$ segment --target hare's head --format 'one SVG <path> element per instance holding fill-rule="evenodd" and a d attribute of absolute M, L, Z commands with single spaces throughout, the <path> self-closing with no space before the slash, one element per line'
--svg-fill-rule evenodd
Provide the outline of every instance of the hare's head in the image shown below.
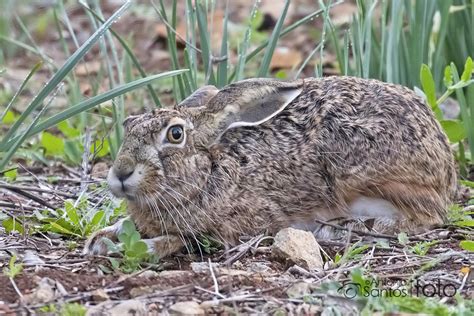
<path fill-rule="evenodd" d="M 220 91 L 211 86 L 203 87 L 172 109 L 159 109 L 142 115 L 129 117 L 124 121 L 125 135 L 122 146 L 108 176 L 108 183 L 115 196 L 124 197 L 134 202 L 148 204 L 155 203 L 166 208 L 189 202 L 197 195 L 204 192 L 204 186 L 211 173 L 212 161 L 210 146 L 220 142 L 224 133 L 230 129 L 243 126 L 253 126 L 261 124 L 279 113 L 301 93 L 302 82 L 287 83 L 265 79 L 252 79 L 230 85 Z"/>

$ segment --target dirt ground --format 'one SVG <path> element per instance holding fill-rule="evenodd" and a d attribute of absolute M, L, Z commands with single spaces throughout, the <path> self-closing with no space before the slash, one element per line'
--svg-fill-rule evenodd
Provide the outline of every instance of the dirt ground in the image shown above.
<path fill-rule="evenodd" d="M 380 288 L 396 288 L 404 284 L 413 284 L 414 280 L 423 284 L 431 284 L 424 293 L 416 293 L 413 286 L 410 295 L 414 297 L 434 297 L 448 304 L 456 304 L 456 299 L 436 292 L 444 287 L 454 285 L 456 293 L 465 298 L 474 298 L 474 281 L 471 270 L 474 259 L 474 254 L 459 248 L 460 240 L 473 239 L 474 231 L 455 227 L 441 227 L 422 234 L 409 236 L 403 247 L 397 238 L 388 239 L 373 235 L 353 232 L 342 240 L 318 240 L 326 261 L 323 268 L 311 271 L 293 263 L 274 258 L 270 239 L 261 236 L 244 240 L 240 246 L 226 251 L 220 249 L 211 255 L 189 254 L 185 252 L 130 274 L 114 271 L 107 257 L 86 257 L 81 254 L 84 240 L 64 237 L 53 233 L 23 234 L 0 234 L 0 270 L 6 268 L 11 255 L 16 254 L 23 262 L 23 272 L 11 280 L 4 274 L 0 276 L 0 309 L 9 314 L 46 310 L 53 304 L 62 305 L 66 303 L 78 302 L 89 308 L 109 309 L 121 302 L 135 300 L 151 314 L 167 313 L 178 302 L 196 302 L 207 313 L 265 313 L 320 314 L 337 306 L 338 310 L 355 314 L 361 303 L 339 289 L 344 282 L 352 282 L 351 273 L 357 268 L 362 268 L 378 280 Z M 44 203 L 61 206 L 67 196 L 76 196 L 81 171 L 64 167 L 60 163 L 43 174 L 26 169 L 20 172 L 18 181 L 13 185 L 0 182 L 0 201 L 13 201 L 6 209 L 21 206 L 25 215 L 45 207 Z M 336 265 L 333 260 L 337 253 L 341 254 L 357 241 L 367 248 Z M 406 250 L 419 243 L 436 239 L 438 243 L 430 248 L 424 256 Z M 47 182 L 48 176 L 61 175 L 56 182 Z M 73 250 L 69 244 L 72 239 L 78 243 Z M 87 182 L 105 181 L 89 177 Z M 93 201 L 95 194 L 91 192 L 87 195 Z M 385 240 L 385 246 L 381 248 L 381 240 Z M 336 288 L 330 288 L 338 282 Z"/>
<path fill-rule="evenodd" d="M 465 299 L 474 299 L 474 253 L 459 248 L 460 240 L 474 240 L 474 230 L 447 225 L 419 235 L 409 236 L 403 245 L 396 237 L 392 238 L 355 232 L 348 233 L 345 239 L 319 241 L 325 261 L 323 269 L 308 270 L 292 262 L 281 261 L 273 257 L 271 242 L 264 237 L 243 239 L 241 246 L 225 251 L 221 249 L 210 255 L 204 255 L 183 253 L 131 274 L 114 271 L 107 257 L 86 257 L 81 254 L 84 243 L 83 239 L 69 238 L 53 233 L 6 233 L 0 229 L 0 271 L 8 267 L 10 257 L 15 254 L 23 261 L 23 271 L 13 278 L 0 273 L 0 314 L 10 315 L 35 313 L 56 314 L 64 304 L 77 302 L 89 308 L 89 314 L 102 314 L 126 302 L 125 310 L 145 311 L 152 315 L 173 312 L 177 302 L 186 302 L 187 307 L 210 314 L 229 315 L 236 313 L 314 315 L 335 313 L 336 308 L 340 314 L 355 315 L 368 298 L 353 299 L 341 284 L 354 281 L 350 274 L 359 267 L 378 280 L 382 288 L 399 288 L 419 282 L 427 286 L 427 292 L 414 292 L 414 286 L 407 297 L 431 297 L 450 305 L 457 304 L 454 297 L 439 294 L 441 289 L 454 286 L 455 292 Z M 52 162 L 48 167 L 41 163 L 16 160 L 19 165 L 17 180 L 12 184 L 0 180 L 0 209 L 11 218 L 29 216 L 44 209 L 62 208 L 65 200 L 84 196 L 97 208 L 104 202 L 92 185 L 103 183 L 110 160 L 97 160 L 85 169 L 67 166 L 64 162 Z M 138 7 L 135 12 L 123 17 L 113 28 L 119 33 L 125 34 L 132 29 L 135 52 L 146 71 L 151 74 L 170 69 L 170 59 L 165 46 L 166 40 L 163 25 L 155 15 L 151 17 L 138 11 L 147 7 Z M 291 75 L 299 63 L 314 48 L 313 33 L 320 28 L 322 22 L 316 18 L 293 36 L 286 37 L 281 41 L 272 68 L 275 72 L 281 68 Z M 0 87 L 16 91 L 38 57 L 20 50 L 14 59 L 7 60 L 8 73 L 0 78 Z M 66 58 L 55 34 L 35 34 L 39 47 L 60 66 Z M 78 78 L 84 78 L 81 91 L 86 97 L 90 91 L 89 77 L 96 73 L 99 48 L 95 47 L 86 57 L 85 61 L 75 70 Z M 73 26 L 83 40 L 90 35 L 90 29 L 82 9 L 75 7 L 68 12 Z M 50 70 L 43 70 L 19 100 L 18 111 L 30 100 L 51 75 Z M 316 8 L 312 1 L 294 1 L 289 14 L 289 22 L 295 21 Z M 351 0 L 335 8 L 331 15 L 341 23 L 347 23 L 356 8 Z M 231 18 L 238 23 L 244 20 L 250 1 L 232 1 L 233 7 Z M 278 6 L 269 11 L 261 32 L 269 32 L 273 27 Z M 333 66 L 335 57 L 328 51 L 324 58 L 325 74 L 338 73 Z M 333 259 L 339 254 L 348 253 L 354 243 L 367 246 L 359 253 L 353 250 L 350 256 L 335 264 Z M 438 242 L 421 255 L 407 249 L 433 240 Z M 117 1 L 104 1 L 103 11 L 109 15 L 118 7 Z M 51 109 L 60 109 L 67 106 L 67 100 L 59 95 L 53 103 Z M 34 9 L 39 14 L 48 9 L 47 5 L 39 5 Z M 309 64 L 303 73 L 310 75 L 315 65 Z M 29 223 L 22 223 L 25 228 L 34 229 Z M 131 106 L 130 112 L 143 110 Z M 69 46 L 74 49 L 72 40 Z"/>

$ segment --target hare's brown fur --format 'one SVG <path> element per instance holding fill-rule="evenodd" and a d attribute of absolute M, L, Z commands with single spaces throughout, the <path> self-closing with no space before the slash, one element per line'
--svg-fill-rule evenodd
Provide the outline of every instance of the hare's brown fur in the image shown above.
<path fill-rule="evenodd" d="M 443 131 L 424 101 L 409 89 L 396 85 L 349 77 L 329 77 L 320 79 L 306 79 L 288 83 L 265 79 L 248 80 L 232 84 L 206 98 L 205 106 L 188 105 L 169 109 L 161 109 L 129 119 L 126 123 L 126 136 L 114 166 L 116 173 L 132 171 L 140 165 L 141 178 L 133 195 L 129 197 L 129 213 L 141 232 L 151 237 L 173 235 L 194 238 L 201 234 L 209 234 L 224 242 L 235 243 L 241 234 L 255 234 L 266 231 L 271 233 L 285 227 L 313 223 L 315 218 L 321 221 L 351 217 L 349 206 L 360 197 L 379 199 L 389 202 L 399 210 L 399 214 L 388 221 L 381 219 L 379 229 L 388 232 L 403 230 L 412 231 L 444 222 L 447 207 L 455 193 L 456 177 L 451 149 Z M 262 123 L 226 129 L 229 119 L 216 119 L 216 113 L 226 112 L 226 105 L 255 100 L 280 89 L 299 89 L 299 94 L 278 114 Z M 186 141 L 181 148 L 156 146 L 156 135 L 169 125 L 169 121 L 177 119 L 186 123 Z"/>

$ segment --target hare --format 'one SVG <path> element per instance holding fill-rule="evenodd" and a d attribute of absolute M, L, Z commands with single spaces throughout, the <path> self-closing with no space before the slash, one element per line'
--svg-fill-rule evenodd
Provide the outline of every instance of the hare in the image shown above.
<path fill-rule="evenodd" d="M 206 234 L 228 245 L 236 244 L 242 234 L 274 233 L 285 227 L 293 227 L 312 231 L 323 239 L 334 234 L 322 223 L 334 220 L 362 223 L 365 228 L 381 232 L 418 231 L 444 222 L 447 207 L 456 193 L 456 176 L 452 153 L 446 136 L 425 102 L 408 88 L 392 84 L 350 77 L 326 77 L 285 82 L 269 79 L 250 79 L 231 84 L 219 90 L 212 86 L 204 86 L 173 109 L 158 109 L 146 114 L 128 117 L 124 122 L 125 134 L 124 141 L 108 176 L 108 183 L 113 194 L 127 199 L 129 215 L 146 239 L 150 251 L 162 257 L 181 250 L 190 241 Z M 100 254 L 108 251 L 100 237 L 115 239 L 121 228 L 122 221 L 91 236 L 85 247 L 85 253 Z"/>

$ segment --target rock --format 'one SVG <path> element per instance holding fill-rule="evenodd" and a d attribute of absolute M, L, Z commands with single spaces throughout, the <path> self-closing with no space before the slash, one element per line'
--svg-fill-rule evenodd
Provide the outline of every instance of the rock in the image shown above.
<path fill-rule="evenodd" d="M 302 297 L 311 293 L 311 286 L 309 283 L 303 282 L 298 282 L 289 287 L 286 292 L 289 298 L 302 298 Z"/>
<path fill-rule="evenodd" d="M 182 315 L 204 315 L 205 313 L 204 309 L 196 302 L 192 301 L 186 301 L 184 302 L 180 302 L 173 304 L 175 305 L 170 306 L 169 311 L 171 314 Z"/>
<path fill-rule="evenodd" d="M 324 263 L 320 253 L 320 247 L 312 233 L 305 231 L 291 228 L 287 228 L 281 230 L 276 234 L 272 248 L 272 255 L 275 257 L 283 260 L 292 262 L 308 270 L 322 269 Z"/>
<path fill-rule="evenodd" d="M 136 300 L 126 300 L 114 305 L 115 303 L 111 301 L 107 301 L 88 309 L 86 314 L 87 316 L 118 315 L 132 315 L 134 316 L 147 315 L 147 308 L 145 304 L 140 301 Z"/>
<path fill-rule="evenodd" d="M 109 300 L 109 297 L 107 293 L 102 289 L 96 289 L 92 294 L 92 299 L 97 302 L 101 302 Z"/>
<path fill-rule="evenodd" d="M 146 271 L 145 271 L 139 274 L 138 276 L 142 278 L 149 278 L 147 279 L 155 278 L 159 276 L 159 272 L 158 274 L 156 271 L 148 270 Z"/>
<path fill-rule="evenodd" d="M 166 270 L 159 273 L 159 276 L 165 278 L 178 278 L 191 277 L 193 276 L 193 272 L 184 270 Z"/>
<path fill-rule="evenodd" d="M 147 315 L 147 309 L 145 304 L 140 301 L 136 300 L 126 300 L 117 305 L 110 309 L 110 311 L 109 311 L 111 315 L 132 315 L 136 316 L 143 315 Z"/>
<path fill-rule="evenodd" d="M 45 277 L 39 281 L 38 285 L 31 294 L 24 295 L 23 302 L 28 305 L 33 305 L 45 303 L 51 301 L 55 298 L 55 281 L 49 278 Z"/>
<path fill-rule="evenodd" d="M 191 269 L 196 273 L 209 273 L 209 263 L 207 262 L 192 262 L 191 265 Z M 213 268 L 214 269 L 220 266 L 219 265 L 218 263 L 217 263 L 211 263 Z"/>
<path fill-rule="evenodd" d="M 46 263 L 34 252 L 30 250 L 26 250 L 22 260 L 24 265 L 27 266 L 31 266 L 42 265 Z"/>
<path fill-rule="evenodd" d="M 109 167 L 107 163 L 103 162 L 97 162 L 99 163 L 95 163 L 91 171 L 91 176 L 95 178 L 102 178 L 102 179 L 106 178 L 109 170 Z M 99 148 L 95 149 L 98 151 L 101 149 Z"/>

